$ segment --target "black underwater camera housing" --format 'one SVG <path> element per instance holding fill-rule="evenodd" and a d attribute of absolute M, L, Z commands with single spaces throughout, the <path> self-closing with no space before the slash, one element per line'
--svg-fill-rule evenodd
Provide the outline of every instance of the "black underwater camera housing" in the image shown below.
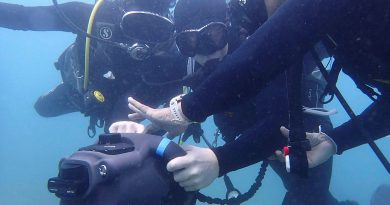
<path fill-rule="evenodd" d="M 80 149 L 69 157 L 61 160 L 59 164 L 59 175 L 48 180 L 48 190 L 61 199 L 60 205 L 141 205 L 168 204 L 172 205 L 195 204 L 196 200 L 195 196 L 196 192 L 185 192 L 173 179 L 173 175 L 166 170 L 166 163 L 176 157 L 185 155 L 185 153 L 178 145 L 159 136 L 142 134 L 105 134 L 99 136 L 99 141 L 95 144 Z"/>

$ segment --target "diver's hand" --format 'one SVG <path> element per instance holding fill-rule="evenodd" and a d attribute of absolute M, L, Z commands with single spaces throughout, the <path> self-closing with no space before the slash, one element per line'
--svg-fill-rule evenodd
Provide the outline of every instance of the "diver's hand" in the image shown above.
<path fill-rule="evenodd" d="M 112 124 L 109 128 L 109 132 L 112 133 L 144 133 L 145 131 L 145 126 L 141 124 L 131 121 L 120 121 Z"/>
<path fill-rule="evenodd" d="M 128 98 L 129 105 L 128 103 L 129 108 L 135 112 L 136 113 L 130 114 L 128 116 L 130 120 L 134 120 L 142 118 L 145 118 L 149 120 L 153 123 L 154 127 L 158 127 L 167 131 L 168 133 L 168 137 L 172 138 L 173 137 L 178 135 L 185 131 L 188 125 L 187 123 L 180 123 L 180 121 L 178 121 L 174 120 L 173 114 L 171 112 L 170 108 L 154 109 L 143 104 L 137 101 L 131 97 Z"/>
<path fill-rule="evenodd" d="M 311 146 L 311 150 L 307 152 L 307 156 L 309 168 L 313 168 L 325 162 L 332 156 L 337 152 L 337 146 L 333 140 L 327 135 L 325 133 L 319 132 L 321 133 L 306 133 L 306 137 L 309 141 Z M 275 153 L 277 157 L 280 161 L 284 162 L 285 159 L 283 153 L 279 150 L 275 152 Z M 289 133 L 288 129 L 282 126 L 280 129 L 282 133 L 285 137 L 288 137 Z"/>
<path fill-rule="evenodd" d="M 210 184 L 218 177 L 219 172 L 219 168 L 218 161 L 214 153 L 211 149 L 192 146 L 183 146 L 183 149 L 188 153 L 184 156 L 178 157 L 170 161 L 167 165 L 167 170 L 174 173 L 174 180 L 187 191 L 195 191 L 208 186 Z"/>

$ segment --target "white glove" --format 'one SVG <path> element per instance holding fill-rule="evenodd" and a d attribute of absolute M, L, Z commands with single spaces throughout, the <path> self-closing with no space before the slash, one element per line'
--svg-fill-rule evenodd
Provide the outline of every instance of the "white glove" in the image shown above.
<path fill-rule="evenodd" d="M 170 108 L 154 109 L 143 104 L 137 101 L 131 97 L 128 98 L 129 105 L 128 103 L 129 108 L 135 112 L 135 113 L 127 115 L 130 120 L 135 120 L 145 118 L 151 121 L 154 127 L 158 127 L 167 131 L 168 133 L 168 137 L 176 136 L 184 132 L 188 126 L 188 122 L 183 124 L 175 120 L 173 115 L 171 112 Z"/>
<path fill-rule="evenodd" d="M 144 133 L 145 131 L 145 126 L 141 124 L 131 121 L 120 121 L 112 124 L 109 128 L 109 132 L 112 133 Z"/>
<path fill-rule="evenodd" d="M 205 187 L 211 184 L 218 176 L 219 172 L 219 168 L 218 161 L 214 153 L 211 149 L 192 146 L 183 146 L 183 149 L 188 153 L 184 156 L 178 157 L 170 161 L 167 165 L 167 170 L 170 172 L 174 172 L 174 180 L 187 191 L 195 191 Z"/>
<path fill-rule="evenodd" d="M 313 168 L 325 162 L 332 156 L 336 153 L 337 153 L 337 146 L 335 143 L 329 136 L 322 132 L 318 133 L 306 133 L 306 137 L 309 141 L 311 146 L 311 150 L 307 152 L 307 156 L 309 168 Z M 280 161 L 284 162 L 285 160 L 283 153 L 279 150 L 278 149 L 275 153 L 275 154 Z M 282 133 L 285 137 L 289 137 L 289 130 L 286 128 L 282 126 L 280 129 Z"/>

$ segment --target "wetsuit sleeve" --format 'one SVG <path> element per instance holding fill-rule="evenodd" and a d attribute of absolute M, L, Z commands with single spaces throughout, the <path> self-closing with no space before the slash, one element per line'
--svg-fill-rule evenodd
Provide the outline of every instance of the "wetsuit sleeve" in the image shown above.
<path fill-rule="evenodd" d="M 352 4 L 358 4 L 362 2 L 349 0 L 344 1 L 332 0 L 291 0 L 285 2 L 270 18 L 267 22 L 260 27 L 255 33 L 234 52 L 221 63 L 214 73 L 207 78 L 200 86 L 197 91 L 185 96 L 182 103 L 183 114 L 191 120 L 200 122 L 205 120 L 209 115 L 217 113 L 227 108 L 237 104 L 241 101 L 256 95 L 264 86 L 265 84 L 291 65 L 312 47 L 315 43 L 319 41 L 324 30 L 329 31 L 332 25 L 341 19 L 346 14 L 345 10 Z"/>
<path fill-rule="evenodd" d="M 253 120 L 253 126 L 243 132 L 236 140 L 214 149 L 214 153 L 216 154 L 220 169 L 220 175 L 245 167 L 263 160 L 272 155 L 274 151 L 283 147 L 286 143 L 286 138 L 282 136 L 279 130 L 280 126 L 288 124 L 288 111 L 287 94 L 285 78 L 284 76 L 279 76 L 265 88 L 263 92 L 259 94 L 255 97 L 254 101 L 257 106 L 254 112 L 256 116 Z M 271 97 L 266 97 L 271 94 L 275 94 Z M 235 126 L 233 123 L 231 126 Z"/>
<path fill-rule="evenodd" d="M 287 143 L 286 138 L 282 136 L 279 130 L 281 120 L 275 119 L 268 119 L 263 121 L 263 123 L 258 123 L 250 129 L 245 132 L 236 140 L 219 147 L 213 149 L 214 152 L 218 160 L 219 168 L 220 168 L 219 177 L 229 172 L 234 171 L 253 164 L 266 159 L 273 154 L 276 150 L 281 148 Z"/>
<path fill-rule="evenodd" d="M 389 97 L 383 98 L 377 101 L 372 104 L 361 114 L 357 116 L 357 120 L 361 122 L 360 124 L 364 126 L 363 128 L 369 133 L 371 139 L 375 140 L 390 134 L 390 99 Z M 327 133 L 336 143 L 338 147 L 338 154 L 340 154 L 344 151 L 359 146 L 368 142 L 368 139 L 361 134 L 358 127 L 350 120 L 342 125 Z"/>
<path fill-rule="evenodd" d="M 70 28 L 68 26 L 57 13 L 56 7 L 52 6 L 42 6 L 26 7 L 21 5 L 2 3 L 0 3 L 0 27 L 17 30 L 47 31 L 63 31 L 70 32 L 74 31 Z M 60 7 L 68 18 L 78 26 L 84 28 L 87 26 L 89 15 L 92 9 L 92 5 L 79 2 L 68 2 L 70 3 L 59 4 Z"/>

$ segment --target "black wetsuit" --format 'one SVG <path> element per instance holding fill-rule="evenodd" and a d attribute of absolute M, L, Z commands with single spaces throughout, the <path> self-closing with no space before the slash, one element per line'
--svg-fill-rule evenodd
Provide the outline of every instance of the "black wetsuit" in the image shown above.
<path fill-rule="evenodd" d="M 55 66 L 61 72 L 64 82 L 48 94 L 39 98 L 35 105 L 37 111 L 41 116 L 52 117 L 72 112 L 80 111 L 86 115 L 105 121 L 106 130 L 113 122 L 127 119 L 127 115 L 132 112 L 127 105 L 127 97 L 131 96 L 151 106 L 157 106 L 167 101 L 181 91 L 181 87 L 174 85 L 154 86 L 146 81 L 156 83 L 180 79 L 185 73 L 185 59 L 178 56 L 175 47 L 166 56 L 154 56 L 144 61 L 138 61 L 133 59 L 123 50 L 92 40 L 91 49 L 89 87 L 91 91 L 97 90 L 103 93 L 105 99 L 105 103 L 95 103 L 85 104 L 82 87 L 75 82 L 74 72 L 79 72 L 77 76 L 84 76 L 84 59 L 85 35 L 78 35 L 71 52 L 69 47 L 59 59 Z M 59 16 L 54 6 L 46 6 L 26 7 L 14 4 L 0 3 L 0 27 L 18 30 L 74 32 Z M 108 2 L 102 6 L 97 13 L 94 25 L 93 35 L 100 37 L 107 37 L 114 41 L 128 43 L 119 26 L 120 19 L 124 13 L 122 8 Z M 78 2 L 63 3 L 59 6 L 71 21 L 85 31 L 93 5 Z M 102 76 L 108 72 L 112 72 L 115 77 L 114 81 Z M 101 36 L 108 33 L 102 33 L 104 27 L 111 29 L 111 36 Z M 79 65 L 77 69 L 73 69 L 72 66 L 76 67 Z M 75 55 L 69 60 L 70 55 Z"/>
<path fill-rule="evenodd" d="M 254 96 L 264 88 L 266 84 L 292 65 L 312 48 L 314 44 L 329 34 L 338 45 L 338 51 L 336 59 L 342 56 L 349 60 L 343 66 L 343 70 L 356 81 L 378 88 L 383 95 L 368 108 L 358 117 L 374 140 L 390 134 L 390 111 L 389 107 L 390 87 L 390 62 L 390 2 L 385 0 L 290 0 L 284 3 L 262 27 L 257 30 L 254 34 L 231 55 L 220 64 L 217 70 L 204 81 L 196 91 L 185 96 L 182 105 L 184 114 L 190 119 L 196 121 L 203 121 L 208 116 L 222 111 Z M 338 146 L 339 153 L 362 144 L 367 143 L 367 139 L 360 134 L 358 129 L 350 121 L 326 133 L 334 139 Z M 231 153 L 235 150 L 241 150 L 240 155 L 249 155 L 257 152 L 258 159 L 262 159 L 270 155 L 277 146 L 268 150 L 257 150 L 263 143 L 252 143 L 263 139 L 256 139 L 257 135 L 249 135 L 245 138 L 241 138 L 225 148 L 227 153 Z M 250 160 L 242 162 L 242 166 L 250 164 Z"/>
<path fill-rule="evenodd" d="M 213 149 L 218 159 L 220 171 L 220 176 L 258 162 L 265 159 L 264 156 L 268 156 L 275 151 L 275 147 L 281 148 L 287 144 L 286 138 L 282 136 L 279 130 L 280 126 L 289 124 L 288 113 L 287 75 L 282 75 L 277 77 L 274 81 L 268 84 L 264 90 L 254 98 L 248 100 L 214 115 L 214 121 L 220 132 L 222 137 L 227 144 Z M 271 166 L 282 179 L 287 192 L 283 201 L 283 205 L 310 205 L 314 204 L 323 205 L 334 205 L 339 203 L 329 192 L 329 188 L 332 171 L 332 158 L 325 163 L 311 170 L 309 177 L 305 179 L 301 177 L 287 173 L 284 164 L 278 161 L 271 161 Z M 309 53 L 298 66 L 304 66 L 304 71 L 303 86 L 302 90 L 303 94 L 303 105 L 309 107 L 322 107 L 319 98 L 325 87 L 325 83 L 323 78 L 317 79 L 311 74 L 317 66 Z M 305 130 L 311 132 L 318 131 L 320 124 L 324 131 L 328 131 L 333 128 L 329 118 L 310 115 L 305 115 L 304 122 Z M 203 67 L 198 69 L 199 75 L 196 81 L 192 81 L 191 86 L 195 91 L 203 79 L 214 72 L 218 61 L 210 61 Z M 252 139 L 251 144 L 244 144 L 250 147 L 240 147 L 239 151 L 235 149 L 236 145 L 247 139 Z M 238 44 L 235 40 L 231 38 L 229 46 L 231 52 Z"/>

